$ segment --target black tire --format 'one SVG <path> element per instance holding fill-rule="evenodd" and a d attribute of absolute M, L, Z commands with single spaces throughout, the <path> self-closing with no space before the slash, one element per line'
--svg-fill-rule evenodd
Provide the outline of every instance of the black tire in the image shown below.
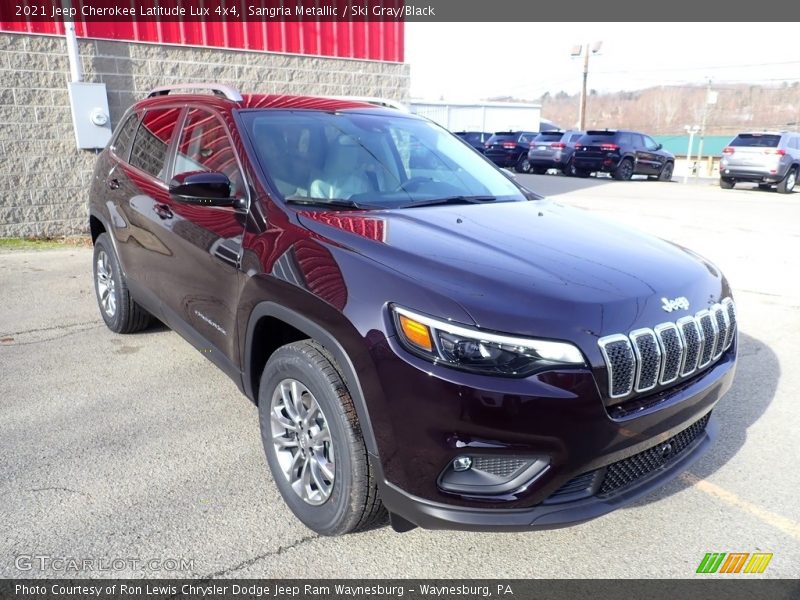
<path fill-rule="evenodd" d="M 258 395 L 261 436 L 267 460 L 275 482 L 285 502 L 296 516 L 309 528 L 322 535 L 340 535 L 373 527 L 386 521 L 387 513 L 378 496 L 377 480 L 369 462 L 357 414 L 350 394 L 333 357 L 319 344 L 309 339 L 280 347 L 270 358 L 262 374 Z M 333 456 L 333 474 L 328 497 L 314 506 L 290 485 L 289 474 L 284 472 L 273 438 L 273 394 L 280 398 L 280 386 L 287 381 L 297 381 L 312 395 L 320 409 L 323 426 L 327 428 L 329 441 L 324 450 L 325 456 Z M 320 453 L 312 443 L 304 446 L 298 442 L 295 452 L 316 456 Z M 299 439 L 303 433 L 294 438 L 287 428 L 284 439 Z M 293 455 L 291 465 L 299 464 Z M 311 436 L 310 428 L 305 431 Z"/>
<path fill-rule="evenodd" d="M 671 181 L 673 176 L 674 166 L 672 162 L 667 162 L 662 168 L 658 176 L 658 181 Z"/>
<path fill-rule="evenodd" d="M 94 286 L 99 309 L 102 317 L 109 329 L 117 333 L 133 333 L 144 329 L 150 324 L 152 316 L 132 299 L 112 243 L 107 233 L 101 233 L 94 242 L 93 269 Z"/>
<path fill-rule="evenodd" d="M 613 172 L 614 179 L 621 181 L 625 181 L 630 180 L 632 176 L 634 171 L 634 167 L 633 162 L 630 158 L 624 158 Z"/>
<path fill-rule="evenodd" d="M 795 167 L 791 167 L 784 178 L 778 183 L 777 188 L 777 193 L 785 194 L 792 193 L 796 184 L 797 180 L 797 171 Z"/>
<path fill-rule="evenodd" d="M 515 170 L 520 173 L 529 173 L 531 170 L 531 166 L 528 158 L 526 154 L 520 155 L 520 157 L 515 166 Z"/>
<path fill-rule="evenodd" d="M 731 178 L 729 178 L 721 177 L 719 183 L 719 184 L 722 189 L 733 189 L 735 185 L 735 180 Z"/>
<path fill-rule="evenodd" d="M 576 171 L 573 162 L 571 158 L 562 169 L 562 173 L 567 176 L 576 176 Z"/>

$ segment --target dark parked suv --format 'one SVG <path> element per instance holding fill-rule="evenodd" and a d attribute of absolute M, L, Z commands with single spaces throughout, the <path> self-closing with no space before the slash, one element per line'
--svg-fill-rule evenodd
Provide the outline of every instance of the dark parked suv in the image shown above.
<path fill-rule="evenodd" d="M 574 174 L 585 177 L 592 172 L 609 172 L 617 180 L 629 180 L 634 175 L 647 175 L 649 179 L 657 179 L 670 182 L 674 168 L 674 155 L 664 149 L 649 136 L 635 131 L 613 130 L 604 130 L 589 131 L 578 141 L 573 158 Z"/>
<path fill-rule="evenodd" d="M 485 144 L 493 134 L 487 132 L 471 131 L 459 131 L 454 134 L 462 139 L 480 153 L 484 153 Z"/>
<path fill-rule="evenodd" d="M 390 514 L 392 526 L 506 530 L 550 528 L 587 520 L 629 503 L 675 476 L 708 448 L 715 429 L 711 411 L 732 383 L 737 347 L 736 313 L 727 281 L 714 265 L 689 250 L 547 201 L 527 190 L 443 129 L 417 116 L 353 101 L 279 95 L 241 95 L 233 89 L 205 84 L 216 96 L 189 89 L 158 89 L 129 109 L 97 163 L 91 187 L 89 223 L 94 244 L 94 283 L 101 315 L 112 332 L 129 333 L 145 328 L 154 316 L 172 328 L 229 376 L 258 407 L 265 454 L 275 482 L 290 509 L 311 529 L 330 536 L 373 526 Z M 411 149 L 431 154 L 412 168 Z"/>
<path fill-rule="evenodd" d="M 517 131 L 497 132 L 487 140 L 484 150 L 485 156 L 499 167 L 514 168 L 519 172 L 528 172 L 529 168 L 527 156 L 531 141 L 539 134 L 534 132 Z"/>

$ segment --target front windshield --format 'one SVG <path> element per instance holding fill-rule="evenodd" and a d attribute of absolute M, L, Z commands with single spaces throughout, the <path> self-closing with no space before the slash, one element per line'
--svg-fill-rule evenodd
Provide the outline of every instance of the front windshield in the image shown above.
<path fill-rule="evenodd" d="M 448 200 L 479 201 L 520 201 L 528 199 L 517 185 L 454 135 L 429 121 L 382 111 L 373 113 L 271 110 L 243 111 L 242 116 L 262 168 L 286 200 L 335 205 L 347 202 L 370 208 L 393 208 Z"/>

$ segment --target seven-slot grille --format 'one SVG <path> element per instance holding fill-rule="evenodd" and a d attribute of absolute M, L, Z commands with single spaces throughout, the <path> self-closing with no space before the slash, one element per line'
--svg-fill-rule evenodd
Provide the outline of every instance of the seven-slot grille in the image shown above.
<path fill-rule="evenodd" d="M 729 297 L 709 309 L 700 311 L 694 316 L 683 317 L 675 323 L 668 322 L 657 325 L 652 329 L 646 328 L 634 330 L 627 335 L 616 334 L 603 337 L 598 341 L 608 372 L 609 397 L 614 398 L 625 397 L 634 392 L 641 393 L 686 377 L 708 366 L 717 359 L 731 346 L 735 333 L 736 322 L 735 305 Z"/>

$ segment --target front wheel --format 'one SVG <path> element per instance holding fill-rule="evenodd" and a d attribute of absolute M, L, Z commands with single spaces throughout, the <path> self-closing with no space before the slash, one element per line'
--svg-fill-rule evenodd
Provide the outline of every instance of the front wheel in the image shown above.
<path fill-rule="evenodd" d="M 633 174 L 634 168 L 633 161 L 628 158 L 624 158 L 618 166 L 614 171 L 613 176 L 616 180 L 625 181 L 630 180 Z"/>
<path fill-rule="evenodd" d="M 368 460 L 366 448 L 352 398 L 332 356 L 320 344 L 307 340 L 282 346 L 271 356 L 262 374 L 258 395 L 260 428 L 263 445 L 273 478 L 285 502 L 296 516 L 309 528 L 322 535 L 339 535 L 368 528 L 384 520 L 386 514 L 377 492 L 377 482 Z"/>
<path fill-rule="evenodd" d="M 520 173 L 529 173 L 531 169 L 531 165 L 529 160 L 526 155 L 522 155 L 515 165 L 515 170 Z"/>
<path fill-rule="evenodd" d="M 796 185 L 797 173 L 796 169 L 792 167 L 781 182 L 778 183 L 777 188 L 777 192 L 784 194 L 791 193 Z"/>
<path fill-rule="evenodd" d="M 735 180 L 731 178 L 720 177 L 719 184 L 722 189 L 733 189 L 735 185 Z"/>
<path fill-rule="evenodd" d="M 659 174 L 658 179 L 661 181 L 671 181 L 672 179 L 674 167 L 673 163 L 669 162 L 664 165 L 664 166 Z"/>

